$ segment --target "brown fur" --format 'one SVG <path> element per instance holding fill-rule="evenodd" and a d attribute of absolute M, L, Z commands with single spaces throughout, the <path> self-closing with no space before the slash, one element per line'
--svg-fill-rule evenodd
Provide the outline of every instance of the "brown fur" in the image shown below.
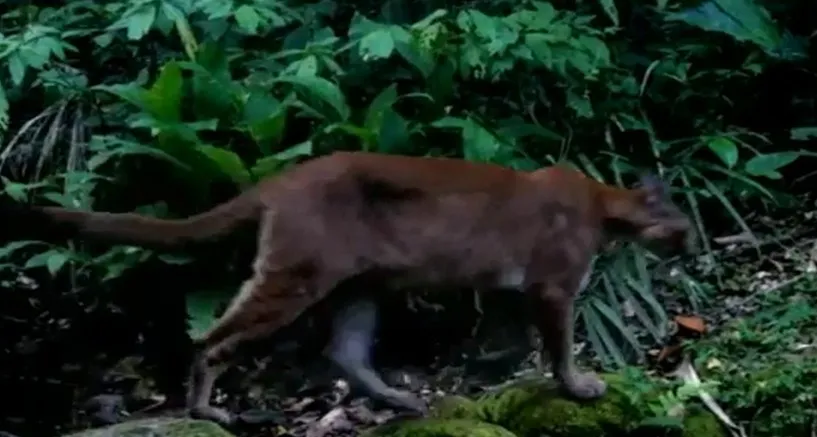
<path fill-rule="evenodd" d="M 454 159 L 422 158 L 342 152 L 308 161 L 205 213 L 185 220 L 160 220 L 129 214 L 88 213 L 49 207 L 27 211 L 50 223 L 61 225 L 79 234 L 135 244 L 173 245 L 220 236 L 244 221 L 259 220 L 258 250 L 253 273 L 216 324 L 198 340 L 204 349 L 191 374 L 189 406 L 195 414 L 227 422 L 231 416 L 208 405 L 213 384 L 241 343 L 266 336 L 288 324 L 345 280 L 366 273 L 381 272 L 391 279 L 413 283 L 442 283 L 518 289 L 530 298 L 535 322 L 554 363 L 555 376 L 571 396 L 589 399 L 601 396 L 607 388 L 594 374 L 577 372 L 571 354 L 573 335 L 573 301 L 589 276 L 591 259 L 605 240 L 622 236 L 667 243 L 680 249 L 690 236 L 690 221 L 670 202 L 662 184 L 653 177 L 643 178 L 641 187 L 626 189 L 601 184 L 569 168 L 549 167 L 530 173 Z M 412 395 L 389 388 L 367 370 L 356 369 L 371 393 L 408 408 L 424 409 Z M 339 316 L 339 330 L 355 335 L 354 316 Z M 364 304 L 349 313 L 370 314 Z"/>

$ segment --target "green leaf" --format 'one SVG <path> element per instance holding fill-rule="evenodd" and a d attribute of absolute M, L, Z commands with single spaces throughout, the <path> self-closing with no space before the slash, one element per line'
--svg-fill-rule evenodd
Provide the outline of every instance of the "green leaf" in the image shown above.
<path fill-rule="evenodd" d="M 259 89 L 251 90 L 243 108 L 243 118 L 248 128 L 250 133 L 263 155 L 269 155 L 282 137 L 285 130 L 288 111 L 288 106 L 284 105 L 267 91 Z"/>
<path fill-rule="evenodd" d="M 212 160 L 220 171 L 231 179 L 241 187 L 251 184 L 251 178 L 249 173 L 240 157 L 235 153 L 229 150 L 209 145 L 198 145 L 197 150 Z"/>
<path fill-rule="evenodd" d="M 783 176 L 777 170 L 795 161 L 800 155 L 798 152 L 782 152 L 756 155 L 745 163 L 744 170 L 749 174 L 755 176 L 761 176 L 773 179 L 778 179 Z"/>
<path fill-rule="evenodd" d="M 329 134 L 337 130 L 341 131 L 350 135 L 357 137 L 362 140 L 365 146 L 366 150 L 368 150 L 374 140 L 374 134 L 368 129 L 349 123 L 333 123 L 324 127 L 322 133 Z"/>
<path fill-rule="evenodd" d="M 182 254 L 161 254 L 156 257 L 162 262 L 173 265 L 179 265 L 188 264 L 194 261 L 193 257 Z"/>
<path fill-rule="evenodd" d="M 317 57 L 313 55 L 310 55 L 297 62 L 290 65 L 296 67 L 295 72 L 295 76 L 303 76 L 312 77 L 318 75 L 319 67 L 319 63 Z"/>
<path fill-rule="evenodd" d="M 287 112 L 286 107 L 282 106 L 275 112 L 263 119 L 255 122 L 250 125 L 250 132 L 254 140 L 258 145 L 261 151 L 264 155 L 271 153 L 272 149 L 280 142 L 284 134 L 286 126 Z"/>
<path fill-rule="evenodd" d="M 520 117 L 515 115 L 501 121 L 498 131 L 499 135 L 505 137 L 519 139 L 530 136 L 532 136 L 535 141 L 544 143 L 545 141 L 559 142 L 563 141 L 563 137 L 555 132 L 540 125 L 526 122 Z"/>
<path fill-rule="evenodd" d="M 56 249 L 51 249 L 33 256 L 27 260 L 24 266 L 27 269 L 39 267 L 46 267 L 51 275 L 56 274 L 69 259 L 68 254 Z"/>
<path fill-rule="evenodd" d="M 463 129 L 469 124 L 470 120 L 458 117 L 448 116 L 435 121 L 432 124 L 432 126 L 440 128 L 452 128 Z"/>
<path fill-rule="evenodd" d="M 46 266 L 48 270 L 52 276 L 56 274 L 63 266 L 68 260 L 69 262 L 69 257 L 64 253 L 57 252 L 51 255 L 46 262 Z"/>
<path fill-rule="evenodd" d="M 311 156 L 313 153 L 313 143 L 308 140 L 273 155 L 262 158 L 256 161 L 250 171 L 257 181 L 267 176 L 275 173 L 279 171 L 295 159 L 302 156 Z"/>
<path fill-rule="evenodd" d="M 239 27 L 248 33 L 254 35 L 257 33 L 259 27 L 262 22 L 262 18 L 254 7 L 249 5 L 242 5 L 235 10 L 234 17 Z"/>
<path fill-rule="evenodd" d="M 420 46 L 410 33 L 398 26 L 392 26 L 389 28 L 393 40 L 395 49 L 406 61 L 420 72 L 424 79 L 428 79 L 437 64 L 437 61 L 430 51 Z"/>
<path fill-rule="evenodd" d="M 589 338 L 594 345 L 594 349 L 599 353 L 604 361 L 612 364 L 625 365 L 626 361 L 617 343 L 613 338 L 605 322 L 601 319 L 600 315 L 589 303 L 597 301 L 595 297 L 582 302 L 579 312 L 583 317 L 584 324 Z"/>
<path fill-rule="evenodd" d="M 171 155 L 158 148 L 151 146 L 146 146 L 136 142 L 121 139 L 115 136 L 95 135 L 91 138 L 90 148 L 95 152 L 91 158 L 87 161 L 87 167 L 91 170 L 95 170 L 112 158 L 127 155 L 142 155 L 149 156 L 168 161 L 183 170 L 191 170 L 190 166 L 180 161 Z"/>
<path fill-rule="evenodd" d="M 295 76 L 287 76 L 274 79 L 273 82 L 280 82 L 289 83 L 297 86 L 302 93 L 309 95 L 320 100 L 329 105 L 335 110 L 337 118 L 341 121 L 346 121 L 350 115 L 350 109 L 347 104 L 343 94 L 337 85 L 321 77 Z"/>
<path fill-rule="evenodd" d="M 437 9 L 424 18 L 417 22 L 411 25 L 412 29 L 420 30 L 430 26 L 440 19 L 448 15 L 449 11 L 442 9 Z"/>
<path fill-rule="evenodd" d="M 393 83 L 381 91 L 372 101 L 367 109 L 364 124 L 365 128 L 372 131 L 377 131 L 382 121 L 384 112 L 392 106 L 396 102 L 398 97 L 396 88 L 396 84 Z"/>
<path fill-rule="evenodd" d="M 154 84 L 148 89 L 144 89 L 132 83 L 108 85 L 95 85 L 92 89 L 105 91 L 115 95 L 139 107 L 150 115 L 154 119 L 162 123 L 180 123 L 181 115 L 180 107 L 183 89 L 182 74 L 179 64 L 174 61 L 170 61 L 162 67 Z"/>
<path fill-rule="evenodd" d="M 144 262 L 152 256 L 152 252 L 136 246 L 115 246 L 100 256 L 93 259 L 90 263 L 104 268 L 106 273 L 101 279 L 103 282 L 112 280 L 119 277 L 128 270 Z"/>
<path fill-rule="evenodd" d="M 707 162 L 702 162 L 695 160 L 691 160 L 690 163 L 702 168 L 709 169 L 716 172 L 722 173 L 733 180 L 732 182 L 745 184 L 749 188 L 755 191 L 773 201 L 778 198 L 765 187 L 749 177 L 744 173 L 724 168 L 720 166 L 713 165 Z"/>
<path fill-rule="evenodd" d="M 10 75 L 12 79 L 12 83 L 16 86 L 21 84 L 25 76 L 25 73 L 27 66 L 19 53 L 12 53 L 8 59 L 8 67 Z"/>
<path fill-rule="evenodd" d="M 14 200 L 20 202 L 27 200 L 28 192 L 30 188 L 27 184 L 8 181 L 6 178 L 3 178 L 4 185 L 3 188 L 2 193 L 6 194 Z"/>
<path fill-rule="evenodd" d="M 224 290 L 208 290 L 206 291 L 198 291 L 185 294 L 186 306 L 189 322 L 188 334 L 194 339 L 199 338 L 209 329 L 217 318 L 216 311 L 221 307 L 228 304 L 234 293 Z"/>
<path fill-rule="evenodd" d="M 739 41 L 750 41 L 756 44 L 769 54 L 787 59 L 798 58 L 805 55 L 803 48 L 796 44 L 792 38 L 786 38 L 777 26 L 768 10 L 753 0 L 708 0 L 693 7 L 665 15 L 667 20 L 681 21 L 708 31 L 722 32 L 729 35 Z"/>
<path fill-rule="evenodd" d="M 157 12 L 156 6 L 150 4 L 146 4 L 125 18 L 127 21 L 127 37 L 131 40 L 141 40 L 150 30 L 156 18 Z"/>
<path fill-rule="evenodd" d="M 800 127 L 791 129 L 790 134 L 791 139 L 801 141 L 806 141 L 812 138 L 817 138 L 817 127 L 810 126 L 812 127 Z"/>
<path fill-rule="evenodd" d="M 308 140 L 293 146 L 287 149 L 272 156 L 274 158 L 280 161 L 288 161 L 301 156 L 312 156 L 313 152 L 313 142 Z"/>
<path fill-rule="evenodd" d="M 256 182 L 277 173 L 287 166 L 289 162 L 279 160 L 272 156 L 268 156 L 257 160 L 250 170 L 251 173 Z"/>
<path fill-rule="evenodd" d="M 406 146 L 409 145 L 409 135 L 408 122 L 395 111 L 389 108 L 384 112 L 381 125 L 379 127 L 377 140 L 380 152 L 389 153 L 399 153 L 408 151 Z"/>
<path fill-rule="evenodd" d="M 462 131 L 463 147 L 464 157 L 469 160 L 480 162 L 491 162 L 496 155 L 500 148 L 500 142 L 493 134 L 472 120 L 468 119 Z"/>
<path fill-rule="evenodd" d="M 360 53 L 364 60 L 388 58 L 391 55 L 395 48 L 395 42 L 392 35 L 388 29 L 378 29 L 362 38 L 360 42 Z"/>
<path fill-rule="evenodd" d="M 267 90 L 263 89 L 256 89 L 254 88 L 249 90 L 243 108 L 243 119 L 247 124 L 251 124 L 264 121 L 281 110 L 284 105 Z"/>
<path fill-rule="evenodd" d="M 356 10 L 349 25 L 348 35 L 352 40 L 366 35 L 379 29 L 386 27 L 386 25 L 372 21 L 357 11 Z"/>
<path fill-rule="evenodd" d="M 751 229 L 732 204 L 728 199 L 727 195 L 714 183 L 707 178 L 694 167 L 689 167 L 685 170 L 692 175 L 704 182 L 707 194 L 711 194 L 720 201 L 722 205 L 744 231 L 751 237 L 753 241 L 758 241 Z"/>
<path fill-rule="evenodd" d="M 164 65 L 161 69 L 158 77 L 153 85 L 145 95 L 144 101 L 150 110 L 154 118 L 166 122 L 177 122 L 181 120 L 181 104 L 183 79 L 180 67 L 174 60 Z"/>
<path fill-rule="evenodd" d="M 619 26 L 619 19 L 618 12 L 617 8 L 615 4 L 615 0 L 599 0 L 599 2 L 607 16 L 609 17 L 615 26 Z"/>
<path fill-rule="evenodd" d="M 5 132 L 8 127 L 9 117 L 9 103 L 6 94 L 4 86 L 0 82 L 0 135 Z"/>
<path fill-rule="evenodd" d="M 36 245 L 44 245 L 45 243 L 38 241 L 33 241 L 27 240 L 25 241 L 16 241 L 12 242 L 0 247 L 0 259 L 6 258 L 18 250 L 29 246 Z"/>
<path fill-rule="evenodd" d="M 217 44 L 209 42 L 200 46 L 196 53 L 195 63 L 190 62 L 178 63 L 183 67 L 192 70 L 193 109 L 197 119 L 217 118 L 222 119 L 229 119 L 237 109 L 237 104 L 242 90 L 239 82 L 234 82 L 231 76 L 228 57 L 225 51 Z"/>
<path fill-rule="evenodd" d="M 737 163 L 739 151 L 737 146 L 731 139 L 724 137 L 717 137 L 709 140 L 707 143 L 707 147 L 716 154 L 727 167 L 728 168 L 732 168 Z"/>
<path fill-rule="evenodd" d="M 641 355 L 641 344 L 632 332 L 631 328 L 625 324 L 620 313 L 616 312 L 608 303 L 600 299 L 593 298 L 591 300 L 593 308 L 609 322 L 639 355 Z M 617 302 L 613 302 L 615 305 Z"/>

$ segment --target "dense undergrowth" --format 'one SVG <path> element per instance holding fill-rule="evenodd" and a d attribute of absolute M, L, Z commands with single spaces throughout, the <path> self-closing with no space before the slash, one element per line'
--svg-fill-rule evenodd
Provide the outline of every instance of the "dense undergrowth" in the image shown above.
<path fill-rule="evenodd" d="M 801 208 L 797 194 L 813 182 L 817 71 L 812 41 L 817 22 L 817 7 L 811 2 L 753 2 L 748 0 L 668 1 L 474 1 L 298 2 L 154 0 L 80 1 L 7 3 L 0 20 L 0 127 L 3 146 L 0 167 L 5 195 L 17 200 L 97 210 L 139 211 L 162 216 L 181 216 L 200 211 L 301 160 L 339 150 L 461 157 L 529 170 L 556 162 L 570 162 L 597 179 L 626 186 L 643 170 L 659 173 L 673 188 L 674 196 L 697 221 L 704 264 L 717 271 L 717 257 L 710 256 L 713 236 L 751 231 L 744 218 L 749 211 L 776 212 Z M 13 377 L 34 372 L 23 386 L 48 391 L 42 375 L 58 375 L 81 387 L 89 379 L 87 370 L 62 364 L 101 358 L 100 366 L 136 349 L 165 369 L 157 384 L 175 386 L 186 369 L 185 309 L 195 332 L 205 326 L 246 273 L 252 246 L 251 231 L 228 244 L 186 253 L 157 253 L 135 247 L 102 247 L 76 242 L 60 244 L 16 240 L 13 230 L 1 230 L 9 244 L 0 250 L 2 357 Z M 577 319 L 595 354 L 608 364 L 642 361 L 645 347 L 666 337 L 668 313 L 657 296 L 668 290 L 693 310 L 707 304 L 721 285 L 718 278 L 705 283 L 682 271 L 667 272 L 656 257 L 640 248 L 627 247 L 602 256 L 588 292 L 581 300 Z M 83 390 L 55 390 L 54 404 L 71 405 Z M 100 339 L 100 323 L 114 336 Z"/>

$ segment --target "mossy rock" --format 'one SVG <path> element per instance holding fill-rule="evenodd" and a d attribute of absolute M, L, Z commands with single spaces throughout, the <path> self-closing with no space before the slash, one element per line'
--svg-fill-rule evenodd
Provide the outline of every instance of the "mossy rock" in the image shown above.
<path fill-rule="evenodd" d="M 444 419 L 431 417 L 427 418 L 388 423 L 365 432 L 362 437 L 517 437 L 516 435 L 501 426 L 477 420 L 452 418 Z"/>
<path fill-rule="evenodd" d="M 719 437 L 729 435 L 717 417 L 704 409 L 698 408 L 688 412 L 685 418 L 682 437 L 705 437 L 714 436 Z"/>
<path fill-rule="evenodd" d="M 593 401 L 582 402 L 566 399 L 558 390 L 554 381 L 546 378 L 518 382 L 492 393 L 482 395 L 473 400 L 460 396 L 448 396 L 435 403 L 431 418 L 392 424 L 377 428 L 372 437 L 423 436 L 445 437 L 460 436 L 460 427 L 467 426 L 473 427 L 468 435 L 475 435 L 473 429 L 489 424 L 518 437 L 587 437 L 622 436 L 725 437 L 729 435 L 714 415 L 702 408 L 689 408 L 681 422 L 671 427 L 671 421 L 655 421 L 647 430 L 643 426 L 646 408 L 637 408 L 627 393 L 627 385 L 622 374 L 606 374 L 602 376 L 608 385 L 608 392 L 603 398 Z M 444 427 L 445 423 L 457 423 L 450 429 Z M 652 394 L 648 394 L 642 398 L 649 399 Z M 433 424 L 427 431 L 426 424 Z"/>
<path fill-rule="evenodd" d="M 186 418 L 151 418 L 129 421 L 105 427 L 86 430 L 69 434 L 63 437 L 236 437 L 213 422 Z"/>
<path fill-rule="evenodd" d="M 553 435 L 558 437 L 618 435 L 631 431 L 638 420 L 624 395 L 619 388 L 620 375 L 610 374 L 603 376 L 609 387 L 608 392 L 602 399 L 586 402 L 578 402 L 567 399 L 558 392 L 555 382 L 550 379 L 540 379 L 518 382 L 493 393 L 482 395 L 471 404 L 460 405 L 459 410 L 460 417 L 467 417 L 463 411 L 469 410 L 473 412 L 472 418 L 500 425 L 514 432 L 520 437 L 525 436 Z M 454 411 L 453 407 L 449 406 L 447 411 Z"/>
<path fill-rule="evenodd" d="M 481 405 L 475 401 L 464 396 L 458 395 L 450 395 L 440 399 L 435 402 L 430 417 L 453 419 L 481 418 L 482 416 L 480 409 Z"/>

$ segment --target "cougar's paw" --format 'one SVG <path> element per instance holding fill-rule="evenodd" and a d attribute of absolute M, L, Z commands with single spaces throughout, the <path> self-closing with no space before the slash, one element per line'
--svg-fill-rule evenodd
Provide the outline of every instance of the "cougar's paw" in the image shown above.
<path fill-rule="evenodd" d="M 572 397 L 582 400 L 593 400 L 601 397 L 607 392 L 607 384 L 596 374 L 591 371 L 586 373 L 576 373 L 565 379 L 562 385 L 564 390 Z"/>
<path fill-rule="evenodd" d="M 384 400 L 394 407 L 406 410 L 421 416 L 425 416 L 428 412 L 428 407 L 423 399 L 408 391 L 394 389 L 388 393 Z"/>
<path fill-rule="evenodd" d="M 225 426 L 233 424 L 235 421 L 235 417 L 228 411 L 220 408 L 209 406 L 197 406 L 199 407 L 194 407 L 189 410 L 189 417 L 196 419 L 200 419 L 212 421 Z"/>

